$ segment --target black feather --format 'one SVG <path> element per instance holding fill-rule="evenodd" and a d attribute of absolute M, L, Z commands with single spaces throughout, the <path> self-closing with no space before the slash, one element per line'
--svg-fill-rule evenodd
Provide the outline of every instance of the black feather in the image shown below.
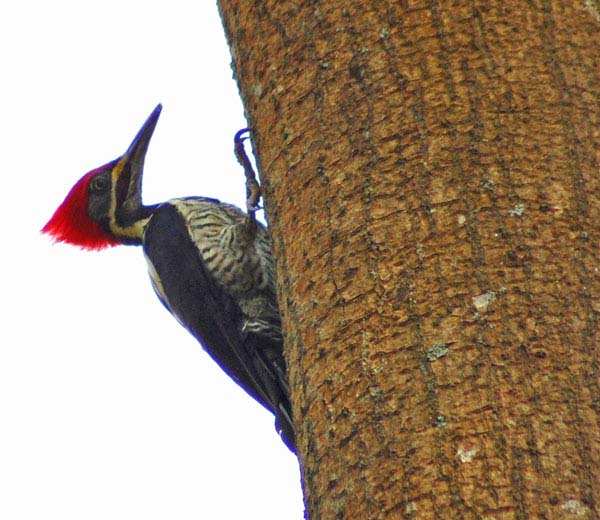
<path fill-rule="evenodd" d="M 144 252 L 155 274 L 152 278 L 157 294 L 165 306 L 191 333 L 203 346 L 208 353 L 234 381 L 256 400 L 275 415 L 277 428 L 287 446 L 294 452 L 294 433 L 291 415 L 291 405 L 288 398 L 282 340 L 262 336 L 258 333 L 245 331 L 246 318 L 236 300 L 221 287 L 209 272 L 196 244 L 191 239 L 185 219 L 173 204 L 165 203 L 155 210 L 147 226 L 143 242 Z"/>

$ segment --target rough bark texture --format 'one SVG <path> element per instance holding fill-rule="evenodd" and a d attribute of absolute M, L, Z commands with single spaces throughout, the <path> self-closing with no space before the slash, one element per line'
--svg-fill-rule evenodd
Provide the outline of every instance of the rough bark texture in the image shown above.
<path fill-rule="evenodd" d="M 600 518 L 600 356 L 599 352 L 600 136 L 600 4 L 595 0 L 491 0 L 415 1 L 219 0 L 235 69 L 255 141 L 275 246 L 307 511 L 310 518 L 519 519 Z"/>

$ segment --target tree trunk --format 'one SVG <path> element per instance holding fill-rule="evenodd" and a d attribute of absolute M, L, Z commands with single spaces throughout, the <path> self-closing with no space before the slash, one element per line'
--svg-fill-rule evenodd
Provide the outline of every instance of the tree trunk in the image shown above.
<path fill-rule="evenodd" d="M 600 279 L 600 3 L 596 0 L 420 0 L 323 2 L 316 0 L 219 0 L 234 59 L 234 69 L 252 129 L 275 246 L 290 379 L 308 516 L 314 520 L 392 518 L 431 519 L 519 519 L 600 518 L 600 357 L 598 343 Z"/>

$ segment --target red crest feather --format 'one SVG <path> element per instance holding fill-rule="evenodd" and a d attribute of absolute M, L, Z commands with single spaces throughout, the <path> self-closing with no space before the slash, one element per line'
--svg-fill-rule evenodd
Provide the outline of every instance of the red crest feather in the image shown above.
<path fill-rule="evenodd" d="M 113 161 L 107 164 L 89 172 L 80 179 L 72 188 L 61 205 L 60 205 L 46 225 L 42 228 L 42 233 L 49 235 L 56 242 L 63 242 L 79 246 L 84 249 L 97 250 L 121 244 L 121 242 L 105 231 L 102 226 L 90 218 L 87 211 L 89 198 L 88 186 L 90 181 L 96 174 L 113 168 L 117 161 Z"/>

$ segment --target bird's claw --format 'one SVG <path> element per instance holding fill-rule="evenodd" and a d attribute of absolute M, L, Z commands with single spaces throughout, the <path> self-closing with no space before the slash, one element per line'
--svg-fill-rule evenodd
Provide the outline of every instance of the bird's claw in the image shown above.
<path fill-rule="evenodd" d="M 243 128 L 236 132 L 236 133 L 234 137 L 234 141 L 237 145 L 237 143 L 242 143 L 249 138 L 248 136 L 244 136 L 244 134 L 249 133 L 249 129 L 247 128 Z"/>

